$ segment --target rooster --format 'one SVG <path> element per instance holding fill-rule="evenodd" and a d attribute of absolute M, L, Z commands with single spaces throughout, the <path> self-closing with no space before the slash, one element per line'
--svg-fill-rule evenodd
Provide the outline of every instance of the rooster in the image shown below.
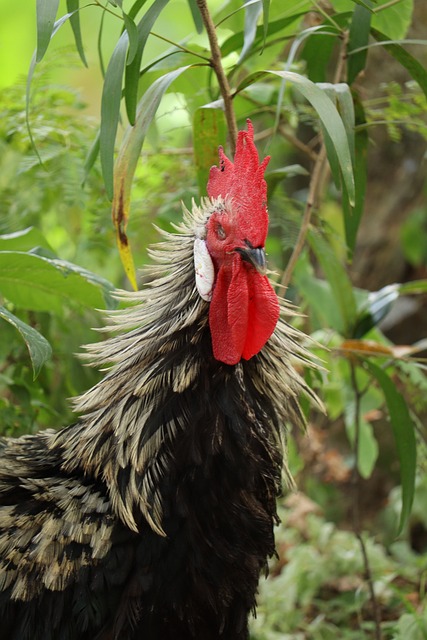
<path fill-rule="evenodd" d="M 211 168 L 207 191 L 209 197 L 187 212 L 177 234 L 167 234 L 152 253 L 156 264 L 146 268 L 152 282 L 141 292 L 122 294 L 130 304 L 109 315 L 113 337 L 87 348 L 90 364 L 108 368 L 104 379 L 75 401 L 79 421 L 59 431 L 49 430 L 0 443 L 0 638 L 10 640 L 237 640 L 248 639 L 248 616 L 254 609 L 259 577 L 275 550 L 273 529 L 277 519 L 275 502 L 282 485 L 284 427 L 304 420 L 297 400 L 301 392 L 310 393 L 292 363 L 307 360 L 298 332 L 284 321 L 294 312 L 278 299 L 268 279 L 264 247 L 268 223 L 264 174 L 269 158 L 260 163 L 249 120 L 247 131 L 239 131 L 234 163 L 220 150 L 220 166 Z"/>

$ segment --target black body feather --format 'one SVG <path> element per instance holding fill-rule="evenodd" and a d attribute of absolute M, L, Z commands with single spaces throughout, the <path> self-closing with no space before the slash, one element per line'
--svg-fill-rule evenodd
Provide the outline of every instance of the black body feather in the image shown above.
<path fill-rule="evenodd" d="M 119 335 L 88 349 L 91 363 L 110 367 L 104 379 L 75 403 L 81 418 L 76 424 L 57 432 L 49 430 L 15 440 L 3 440 L 0 458 L 0 638 L 11 640 L 242 640 L 248 637 L 248 615 L 254 608 L 258 579 L 274 549 L 275 500 L 281 488 L 283 439 L 285 423 L 302 421 L 297 399 L 305 385 L 291 366 L 294 359 L 306 360 L 296 331 L 281 321 L 261 353 L 232 367 L 213 359 L 208 322 L 209 304 L 200 298 L 194 287 L 193 241 L 202 231 L 213 206 L 206 201 L 204 210 L 194 208 L 177 235 L 169 236 L 154 254 L 159 264 L 150 269 L 154 282 L 139 294 L 128 294 L 137 304 L 110 316 Z"/>

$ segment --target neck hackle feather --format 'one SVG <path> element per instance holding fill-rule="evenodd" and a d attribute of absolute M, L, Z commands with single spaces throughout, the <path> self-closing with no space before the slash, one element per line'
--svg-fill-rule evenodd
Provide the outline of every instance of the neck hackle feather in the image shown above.
<path fill-rule="evenodd" d="M 312 395 L 294 368 L 296 361 L 305 364 L 309 361 L 298 331 L 285 322 L 294 312 L 281 300 L 281 315 L 273 334 L 258 354 L 231 366 L 213 357 L 208 303 L 196 291 L 193 260 L 194 239 L 205 237 L 207 220 L 226 202 L 227 195 L 212 188 L 211 198 L 187 212 L 177 234 L 163 233 L 163 241 L 150 252 L 155 264 L 144 268 L 144 280 L 151 280 L 142 292 L 121 294 L 129 306 L 109 314 L 111 338 L 87 348 L 87 359 L 92 365 L 107 369 L 104 379 L 75 401 L 79 422 L 58 432 L 48 430 L 16 440 L 4 439 L 0 455 L 0 636 L 9 640 L 216 640 L 245 640 L 248 636 L 247 618 L 254 605 L 259 576 L 274 551 L 275 500 L 281 489 L 284 441 L 286 425 L 304 422 L 297 398 L 303 392 Z"/>

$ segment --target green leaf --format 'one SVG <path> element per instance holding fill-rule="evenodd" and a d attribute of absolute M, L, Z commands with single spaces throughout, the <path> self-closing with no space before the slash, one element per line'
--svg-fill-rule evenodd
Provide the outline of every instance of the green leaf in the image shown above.
<path fill-rule="evenodd" d="M 269 18 L 270 4 L 270 0 L 262 0 L 263 10 L 263 46 L 264 48 L 266 42 L 269 30 Z"/>
<path fill-rule="evenodd" d="M 415 280 L 404 283 L 399 285 L 399 293 L 404 295 L 415 294 L 423 294 L 427 293 L 427 280 L 423 279 L 424 280 Z"/>
<path fill-rule="evenodd" d="M 0 317 L 9 323 L 17 329 L 26 343 L 31 359 L 33 371 L 33 379 L 37 378 L 43 365 L 52 356 L 52 350 L 49 343 L 40 333 L 17 317 L 2 306 L 0 306 Z"/>
<path fill-rule="evenodd" d="M 37 62 L 38 49 L 37 48 L 32 57 L 27 78 L 26 87 L 25 110 L 25 119 L 31 145 L 42 167 L 43 163 L 38 150 L 35 144 L 30 124 L 29 114 L 30 106 L 31 86 L 32 80 Z M 61 26 L 73 15 L 68 13 L 56 21 L 50 33 L 50 40 L 54 36 Z"/>
<path fill-rule="evenodd" d="M 133 178 L 145 136 L 165 92 L 174 80 L 192 65 L 188 65 L 174 70 L 157 79 L 147 90 L 139 102 L 134 126 L 128 127 L 121 146 L 114 169 L 114 182 L 112 210 L 113 221 L 115 226 L 119 251 L 126 273 L 132 285 L 136 290 L 136 278 L 132 255 L 126 234 L 126 230 L 130 209 L 130 194 Z"/>
<path fill-rule="evenodd" d="M 255 4 L 250 1 L 252 0 L 245 0 L 244 3 L 245 8 L 244 29 L 244 36 L 243 47 L 238 62 L 239 63 L 245 58 L 251 49 L 256 37 L 257 31 L 257 22 L 262 10 L 261 0 Z"/>
<path fill-rule="evenodd" d="M 53 251 L 47 240 L 39 229 L 35 227 L 29 227 L 25 229 L 14 233 L 8 234 L 0 235 L 0 251 L 18 251 L 25 252 L 40 247 L 48 251 Z"/>
<path fill-rule="evenodd" d="M 291 16 L 270 22 L 268 26 L 268 34 L 271 36 L 277 33 L 282 32 L 288 27 L 304 17 L 305 13 L 300 12 Z M 221 55 L 224 57 L 242 48 L 244 41 L 244 31 L 235 33 L 224 41 L 221 46 Z M 255 48 L 263 42 L 264 34 L 264 26 L 259 25 L 256 30 L 256 35 L 253 48 Z"/>
<path fill-rule="evenodd" d="M 203 29 L 203 22 L 199 8 L 198 8 L 196 0 L 188 0 L 188 2 L 193 19 L 193 20 L 197 33 L 202 33 Z"/>
<path fill-rule="evenodd" d="M 100 156 L 103 176 L 107 194 L 110 200 L 113 196 L 113 182 L 114 148 L 120 114 L 120 106 L 122 91 L 122 81 L 129 41 L 128 33 L 125 31 L 121 36 L 114 50 L 106 71 L 102 95 L 101 106 L 100 147 Z"/>
<path fill-rule="evenodd" d="M 37 16 L 37 43 L 36 62 L 40 62 L 42 59 L 49 45 L 53 32 L 59 4 L 59 0 L 37 0 L 36 4 Z"/>
<path fill-rule="evenodd" d="M 322 89 L 336 106 L 341 116 L 345 130 L 353 166 L 354 164 L 354 146 L 355 116 L 354 112 L 353 99 L 348 85 L 344 83 L 333 84 L 331 83 L 318 83 L 317 86 Z M 331 169 L 331 172 L 337 188 L 340 188 L 341 182 L 341 170 L 334 143 L 328 132 L 322 127 L 327 154 Z M 344 183 L 343 188 L 343 199 L 348 201 L 348 192 Z M 347 206 L 351 206 L 350 201 Z"/>
<path fill-rule="evenodd" d="M 306 252 L 303 252 L 300 257 L 296 265 L 293 275 L 293 280 L 298 290 L 307 302 L 310 308 L 310 320 L 312 328 L 315 330 L 327 327 L 328 329 L 332 328 L 343 333 L 343 324 L 341 311 L 335 300 L 335 295 L 329 282 L 316 278 Z"/>
<path fill-rule="evenodd" d="M 365 67 L 367 54 L 367 50 L 362 49 L 356 54 L 351 57 L 351 51 L 360 47 L 364 47 L 369 42 L 370 29 L 372 14 L 371 10 L 361 5 L 357 5 L 354 10 L 352 21 L 350 26 L 348 47 L 347 76 L 347 82 L 351 85 L 358 75 Z"/>
<path fill-rule="evenodd" d="M 322 237 L 315 233 L 309 233 L 308 240 L 310 246 L 314 252 L 327 279 L 331 287 L 340 316 L 340 326 L 334 328 L 345 337 L 351 336 L 357 315 L 356 303 L 351 282 L 343 266 L 327 243 Z"/>
<path fill-rule="evenodd" d="M 328 68 L 328 63 L 336 44 L 338 34 L 313 32 L 311 36 L 307 39 L 302 52 L 301 58 L 306 61 L 306 73 L 310 80 L 314 82 L 325 82 Z"/>
<path fill-rule="evenodd" d="M 67 11 L 71 14 L 70 18 L 70 22 L 72 29 L 75 41 L 76 47 L 83 64 L 87 67 L 87 63 L 84 51 L 83 45 L 80 25 L 80 21 L 79 0 L 67 0 Z"/>
<path fill-rule="evenodd" d="M 372 425 L 361 419 L 359 427 L 358 468 L 360 473 L 363 478 L 367 479 L 371 477 L 376 462 L 378 458 L 379 449 L 377 440 L 374 435 Z"/>
<path fill-rule="evenodd" d="M 385 397 L 400 464 L 400 471 L 402 491 L 402 507 L 397 536 L 401 533 L 410 515 L 414 498 L 417 454 L 415 427 L 404 398 L 396 388 L 391 378 L 379 367 L 370 361 L 366 361 L 366 367 L 381 386 Z"/>
<path fill-rule="evenodd" d="M 94 165 L 97 158 L 99 154 L 100 148 L 100 130 L 98 130 L 97 134 L 89 150 L 85 160 L 84 167 L 84 171 L 82 183 L 85 183 L 91 170 Z"/>
<path fill-rule="evenodd" d="M 379 451 L 378 443 L 374 435 L 372 424 L 360 418 L 359 427 L 357 460 L 359 473 L 363 478 L 367 479 L 371 476 L 377 460 Z M 346 415 L 346 429 L 350 442 L 354 448 L 355 442 L 355 434 L 354 411 L 352 408 L 347 406 L 346 413 L 351 415 Z"/>
<path fill-rule="evenodd" d="M 137 27 L 133 20 L 123 11 L 122 15 L 129 39 L 129 48 L 127 60 L 127 65 L 130 65 L 134 60 L 138 50 L 138 32 Z"/>
<path fill-rule="evenodd" d="M 343 194 L 342 202 L 343 206 L 344 222 L 346 242 L 351 257 L 355 246 L 358 230 L 364 209 L 366 189 L 367 173 L 367 152 L 369 139 L 367 129 L 362 125 L 366 125 L 366 120 L 363 106 L 357 95 L 353 95 L 355 112 L 354 159 L 355 201 L 354 207 L 351 205 L 347 197 Z"/>
<path fill-rule="evenodd" d="M 411 24 L 413 13 L 413 0 L 401 0 L 394 4 L 389 3 L 389 0 L 381 0 L 376 4 L 375 13 L 372 20 L 372 26 L 383 33 L 387 34 L 388 38 L 392 40 L 398 40 L 405 37 Z M 381 5 L 389 5 L 386 9 L 381 9 Z"/>
<path fill-rule="evenodd" d="M 340 170 L 344 189 L 349 202 L 353 207 L 355 202 L 355 187 L 351 151 L 348 141 L 348 133 L 334 103 L 325 91 L 305 77 L 293 72 L 269 70 L 252 73 L 246 77 L 237 88 L 236 93 L 240 92 L 260 79 L 267 73 L 274 74 L 295 85 L 302 94 L 312 105 L 319 117 L 325 134 L 325 144 L 332 171 L 338 171 L 338 165 Z"/>
<path fill-rule="evenodd" d="M 200 196 L 207 197 L 207 185 L 210 169 L 213 165 L 218 163 L 218 150 L 219 144 L 225 146 L 227 131 L 224 114 L 223 110 L 205 107 L 196 110 L 193 119 L 193 142 L 197 179 Z"/>
<path fill-rule="evenodd" d="M 138 86 L 140 74 L 140 69 L 142 57 L 148 37 L 158 16 L 167 4 L 169 0 L 156 0 L 147 11 L 138 24 L 137 31 L 137 45 L 135 54 L 126 67 L 125 78 L 125 86 L 124 91 L 127 115 L 131 125 L 135 123 L 138 94 Z"/>
<path fill-rule="evenodd" d="M 46 258 L 35 254 L 13 251 L 1 251 L 0 256 L 0 290 L 3 296 L 19 308 L 37 311 L 51 311 L 60 314 L 64 305 L 73 302 L 89 308 L 114 308 L 116 304 L 111 295 L 114 288 L 108 281 L 82 268 L 62 260 Z"/>
<path fill-rule="evenodd" d="M 134 20 L 139 11 L 145 3 L 148 0 L 136 0 L 130 9 L 128 13 L 129 17 Z"/>
<path fill-rule="evenodd" d="M 328 147 L 333 149 L 338 160 L 343 182 L 347 191 L 349 203 L 354 206 L 355 198 L 355 189 L 353 169 L 350 148 L 348 142 L 348 133 L 345 128 L 343 121 L 338 112 L 333 102 L 324 91 L 305 77 L 293 72 L 285 71 L 267 71 L 282 78 L 294 84 L 305 98 L 310 102 L 317 113 L 320 119 L 328 138 Z M 333 163 L 333 154 L 327 158 Z"/>
<path fill-rule="evenodd" d="M 105 7 L 102 12 L 99 29 L 98 33 L 97 44 L 97 50 L 100 69 L 102 78 L 105 78 L 105 67 L 102 46 L 102 41 L 104 29 L 105 16 L 108 14 Z"/>
<path fill-rule="evenodd" d="M 371 29 L 371 34 L 379 43 L 384 42 L 384 48 L 408 71 L 411 76 L 418 84 L 426 96 L 427 98 L 427 72 L 423 65 L 409 53 L 398 43 L 390 43 L 388 36 L 375 29 Z"/>

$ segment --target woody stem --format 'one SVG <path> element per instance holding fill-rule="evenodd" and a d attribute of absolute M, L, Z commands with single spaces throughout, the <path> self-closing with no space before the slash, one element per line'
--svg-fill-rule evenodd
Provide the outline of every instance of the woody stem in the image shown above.
<path fill-rule="evenodd" d="M 214 23 L 208 9 L 206 0 L 197 0 L 197 2 L 210 44 L 211 54 L 210 64 L 217 78 L 220 91 L 224 104 L 224 109 L 229 135 L 232 154 L 234 156 L 237 138 L 237 125 L 232 102 L 232 98 L 230 86 L 222 64 L 221 52 L 219 46 Z"/>

